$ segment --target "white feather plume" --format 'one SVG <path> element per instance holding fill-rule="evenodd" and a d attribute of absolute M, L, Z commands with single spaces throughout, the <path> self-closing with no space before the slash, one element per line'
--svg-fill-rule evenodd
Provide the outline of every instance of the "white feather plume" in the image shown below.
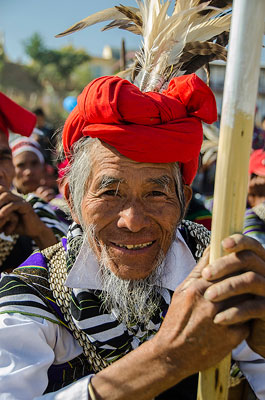
<path fill-rule="evenodd" d="M 173 3 L 169 0 L 136 0 L 138 7 L 130 7 L 121 5 L 98 12 L 82 20 L 57 36 L 63 36 L 99 22 L 113 20 L 102 30 L 116 27 L 134 32 L 142 35 L 142 48 L 136 55 L 135 82 L 143 92 L 153 90 L 159 91 L 164 88 L 172 77 L 194 71 L 209 60 L 220 58 L 225 60 L 226 50 L 220 45 L 212 46 L 212 39 L 225 32 L 229 31 L 231 14 L 221 15 L 231 7 L 231 1 L 225 0 L 175 0 L 173 12 L 169 15 L 169 7 Z M 221 4 L 221 8 L 214 7 L 215 4 Z M 199 63 L 198 56 L 202 56 Z"/>
<path fill-rule="evenodd" d="M 216 126 L 212 125 L 207 125 L 203 124 L 203 130 L 204 138 L 203 143 L 201 148 L 202 160 L 202 164 L 204 165 L 208 165 L 215 161 L 216 161 L 217 157 L 219 140 L 219 130 Z"/>

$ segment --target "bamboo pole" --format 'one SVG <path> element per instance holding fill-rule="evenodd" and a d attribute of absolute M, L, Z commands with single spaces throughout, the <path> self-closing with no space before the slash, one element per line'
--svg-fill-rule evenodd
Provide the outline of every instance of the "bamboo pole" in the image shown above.
<path fill-rule="evenodd" d="M 235 232 L 242 232 L 244 215 L 246 204 L 249 158 L 251 147 L 260 64 L 260 60 L 264 27 L 265 11 L 265 0 L 234 0 L 230 40 L 225 82 L 219 144 L 215 184 L 212 226 L 212 236 L 210 258 L 211 262 L 222 255 L 221 240 Z M 218 365 L 206 371 L 200 373 L 197 400 L 226 400 L 228 396 L 228 387 L 231 355 L 229 355 Z"/>
<path fill-rule="evenodd" d="M 126 68 L 126 54 L 125 41 L 126 40 L 122 39 L 121 47 L 120 58 L 120 71 L 124 71 Z"/>

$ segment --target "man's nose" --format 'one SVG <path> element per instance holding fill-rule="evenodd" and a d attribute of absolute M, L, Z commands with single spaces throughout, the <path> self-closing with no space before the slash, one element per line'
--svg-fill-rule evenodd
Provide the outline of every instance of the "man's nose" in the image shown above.
<path fill-rule="evenodd" d="M 143 204 L 142 205 L 140 201 L 136 201 L 125 205 L 123 209 L 120 211 L 117 225 L 119 229 L 120 228 L 126 228 L 132 232 L 138 232 L 142 229 L 147 227 L 151 224 L 150 218 L 145 211 Z"/>
<path fill-rule="evenodd" d="M 32 167 L 28 167 L 24 169 L 24 175 L 28 176 L 32 174 L 33 172 L 33 168 Z"/>

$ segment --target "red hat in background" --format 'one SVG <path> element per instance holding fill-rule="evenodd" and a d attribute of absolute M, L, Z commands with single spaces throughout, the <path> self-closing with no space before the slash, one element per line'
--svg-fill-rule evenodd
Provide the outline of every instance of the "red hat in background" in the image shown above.
<path fill-rule="evenodd" d="M 10 129 L 13 133 L 17 133 L 23 136 L 30 136 L 36 124 L 36 116 L 31 112 L 20 106 L 5 95 L 0 91 L 0 131 L 3 131 L 8 137 Z"/>
<path fill-rule="evenodd" d="M 217 118 L 216 102 L 213 93 L 205 83 L 194 74 L 172 79 L 167 89 L 163 93 L 153 92 L 141 92 L 137 87 L 126 80 L 112 76 L 99 78 L 91 82 L 83 91 L 78 98 L 77 105 L 69 115 L 65 123 L 63 131 L 63 144 L 66 157 L 70 160 L 73 146 L 81 137 L 87 136 L 99 139 L 117 149 L 122 155 L 139 162 L 161 163 L 180 162 L 182 174 L 186 184 L 191 184 L 196 174 L 198 166 L 198 159 L 202 142 L 203 134 L 201 121 L 212 124 Z"/>
<path fill-rule="evenodd" d="M 58 176 L 58 178 L 59 180 L 64 178 L 65 174 L 66 174 L 67 168 L 69 164 L 68 160 L 66 160 L 62 161 L 63 162 L 57 164 Z"/>
<path fill-rule="evenodd" d="M 255 174 L 261 176 L 265 176 L 265 152 L 263 149 L 260 149 L 253 151 L 250 157 L 249 169 L 249 173 L 250 175 L 254 173 Z"/>

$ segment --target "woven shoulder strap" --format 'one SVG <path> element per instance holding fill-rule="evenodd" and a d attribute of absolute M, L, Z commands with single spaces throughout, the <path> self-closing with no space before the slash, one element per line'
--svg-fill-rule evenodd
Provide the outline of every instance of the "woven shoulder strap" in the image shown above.
<path fill-rule="evenodd" d="M 60 242 L 52 246 L 41 251 L 46 260 L 49 267 L 49 277 L 48 277 L 53 296 L 63 315 L 68 327 L 71 331 L 74 337 L 79 343 L 82 348 L 85 355 L 94 371 L 97 372 L 107 367 L 110 364 L 98 354 L 96 348 L 89 340 L 86 334 L 81 330 L 77 328 L 74 322 L 70 311 L 71 293 L 71 289 L 65 286 L 64 283 L 67 277 L 66 258 L 66 254 L 63 246 L 61 242 Z"/>
<path fill-rule="evenodd" d="M 182 234 L 184 229 L 184 232 L 183 236 L 195 259 L 197 262 L 201 258 L 204 251 L 206 247 L 210 245 L 210 240 L 211 236 L 209 231 L 202 225 L 188 220 L 183 220 L 181 223 L 180 230 Z"/>

